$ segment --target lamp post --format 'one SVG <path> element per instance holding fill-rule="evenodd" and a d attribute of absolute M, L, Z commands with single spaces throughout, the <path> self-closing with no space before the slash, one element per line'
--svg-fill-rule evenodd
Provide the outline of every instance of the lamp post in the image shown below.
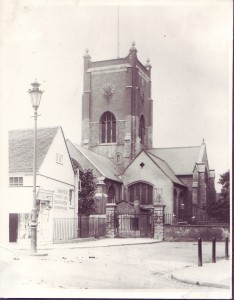
<path fill-rule="evenodd" d="M 43 91 L 39 90 L 39 88 L 40 84 L 35 80 L 35 82 L 31 84 L 33 88 L 28 90 L 31 99 L 33 110 L 34 108 L 34 144 L 33 165 L 33 201 L 31 217 L 31 254 L 37 253 L 37 217 L 36 196 L 36 176 L 37 148 L 37 142 L 36 144 L 37 136 L 37 110 L 40 104 L 41 98 Z"/>

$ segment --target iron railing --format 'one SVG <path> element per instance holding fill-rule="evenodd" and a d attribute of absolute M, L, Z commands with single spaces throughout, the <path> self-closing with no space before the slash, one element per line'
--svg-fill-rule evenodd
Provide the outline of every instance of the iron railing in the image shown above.
<path fill-rule="evenodd" d="M 192 225 L 211 226 L 216 226 L 229 227 L 229 223 L 221 222 L 219 220 L 212 218 L 210 218 L 206 215 L 201 215 L 197 217 L 193 215 L 184 215 L 183 218 L 176 218 L 178 217 L 174 214 L 165 213 L 164 216 L 164 225 Z"/>

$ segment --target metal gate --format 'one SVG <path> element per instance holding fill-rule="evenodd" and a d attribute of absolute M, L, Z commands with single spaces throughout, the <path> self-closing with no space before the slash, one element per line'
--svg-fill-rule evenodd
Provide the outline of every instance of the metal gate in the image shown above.
<path fill-rule="evenodd" d="M 152 237 L 153 235 L 152 217 L 150 211 L 149 213 L 129 214 L 116 214 L 115 220 L 116 234 L 119 237 Z"/>

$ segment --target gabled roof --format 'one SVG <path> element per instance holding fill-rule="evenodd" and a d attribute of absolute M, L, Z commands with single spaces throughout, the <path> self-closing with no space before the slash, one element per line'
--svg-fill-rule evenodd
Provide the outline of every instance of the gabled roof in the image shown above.
<path fill-rule="evenodd" d="M 201 146 L 193 146 L 191 147 L 186 147 L 164 148 L 156 148 L 147 150 L 147 152 L 152 154 L 162 159 L 167 162 L 167 163 L 171 168 L 175 174 L 176 175 L 189 175 L 193 174 L 193 171 L 195 164 L 198 160 Z"/>
<path fill-rule="evenodd" d="M 33 154 L 34 144 L 33 146 L 34 140 L 34 129 L 25 129 L 21 130 L 15 130 L 9 131 L 9 173 L 25 172 L 29 172 L 29 173 L 33 172 Z M 47 128 L 37 128 L 37 169 L 38 171 L 50 147 L 59 128 L 60 127 L 51 127 Z"/>
<path fill-rule="evenodd" d="M 121 171 L 109 158 L 102 156 L 83 147 L 72 143 L 68 140 L 67 141 L 67 145 L 71 158 L 77 161 L 80 166 L 84 169 L 86 168 L 84 161 L 84 156 L 104 177 L 118 182 L 122 182 L 121 178 L 116 177 L 121 173 Z"/>
<path fill-rule="evenodd" d="M 151 159 L 163 172 L 167 177 L 171 179 L 171 181 L 177 184 L 184 186 L 187 186 L 177 177 L 176 176 L 173 171 L 170 167 L 165 161 L 158 157 L 152 154 L 153 153 L 146 152 Z"/>

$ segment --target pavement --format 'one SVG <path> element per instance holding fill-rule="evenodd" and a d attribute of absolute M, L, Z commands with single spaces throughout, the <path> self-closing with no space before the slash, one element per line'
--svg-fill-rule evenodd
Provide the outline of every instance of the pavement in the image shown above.
<path fill-rule="evenodd" d="M 220 260 L 215 263 L 206 263 L 201 266 L 190 266 L 174 271 L 171 276 L 172 278 L 185 283 L 188 283 L 200 286 L 213 287 L 225 289 L 230 289 L 232 280 L 231 279 L 231 260 Z"/>
<path fill-rule="evenodd" d="M 202 286 L 219 288 L 224 289 L 230 289 L 232 281 L 231 263 L 231 259 L 221 259 L 214 263 L 203 263 L 203 266 L 191 265 L 174 270 L 170 277 L 174 279 L 186 283 Z M 153 244 L 161 242 L 151 238 L 126 238 L 104 239 L 98 239 L 88 238 L 86 239 L 79 239 L 75 240 L 71 243 L 48 244 L 38 243 L 38 254 L 43 254 L 47 251 L 49 252 L 58 249 L 94 248 L 99 247 L 110 247 L 145 244 Z M 0 242 L 0 260 L 5 261 L 11 259 L 20 259 L 20 255 L 29 255 L 30 244 L 26 243 L 24 244 L 20 243 L 4 245 Z"/>

